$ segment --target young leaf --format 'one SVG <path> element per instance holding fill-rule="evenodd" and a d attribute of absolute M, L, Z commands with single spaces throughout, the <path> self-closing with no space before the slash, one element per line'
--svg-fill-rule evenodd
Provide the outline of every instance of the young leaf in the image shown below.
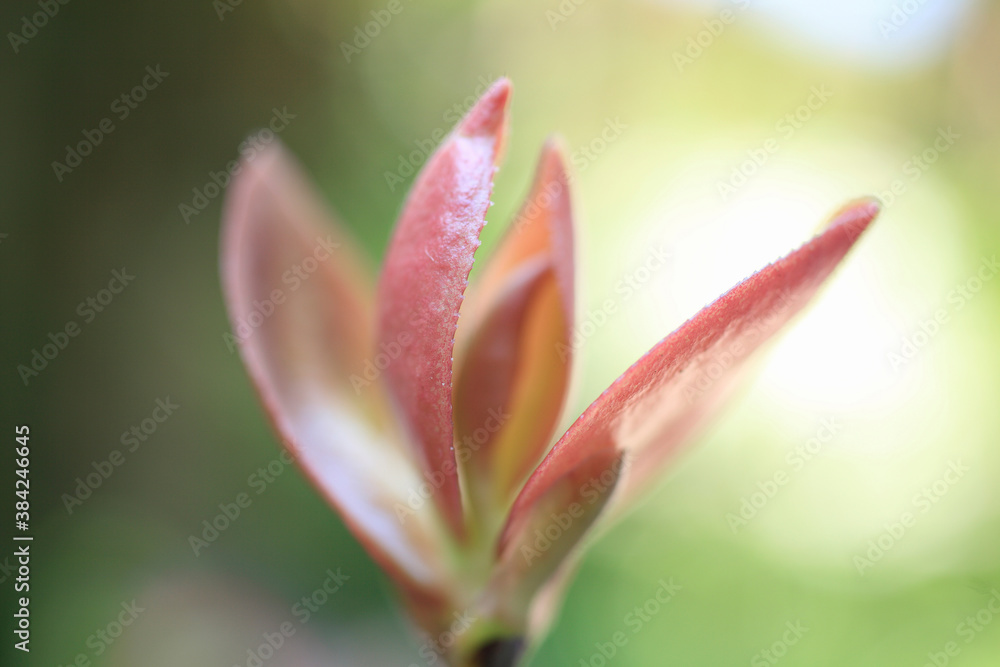
<path fill-rule="evenodd" d="M 388 386 L 404 417 L 425 476 L 435 484 L 434 498 L 455 534 L 464 534 L 464 518 L 455 457 L 452 400 L 452 358 L 458 315 L 489 204 L 494 174 L 503 143 L 510 83 L 502 78 L 484 95 L 425 165 L 406 201 L 389 248 L 378 289 L 378 316 L 377 339 L 381 346 L 411 340 L 407 353 L 394 360 L 385 371 Z"/>

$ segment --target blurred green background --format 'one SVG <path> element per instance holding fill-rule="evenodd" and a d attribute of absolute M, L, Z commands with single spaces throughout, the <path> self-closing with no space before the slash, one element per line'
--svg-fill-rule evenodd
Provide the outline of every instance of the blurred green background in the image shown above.
<path fill-rule="evenodd" d="M 562 134 L 574 157 L 585 318 L 658 247 L 672 257 L 582 346 L 580 380 L 567 423 L 642 352 L 729 286 L 799 244 L 843 201 L 866 193 L 883 196 L 887 208 L 813 308 L 788 332 L 729 411 L 683 456 L 649 502 L 597 542 L 585 559 L 560 618 L 532 665 L 961 665 L 1000 665 L 1000 619 L 987 606 L 1000 596 L 1000 283 L 990 266 L 1000 245 L 1000 4 L 969 0 L 668 2 L 400 0 L 401 10 L 367 42 L 357 36 L 389 3 L 314 0 L 43 3 L 15 0 L 2 8 L 2 223 L 4 429 L 26 422 L 32 429 L 32 652 L 15 652 L 5 604 L 4 664 L 91 665 L 240 665 L 337 567 L 351 578 L 263 665 L 426 665 L 383 576 L 296 469 L 283 469 L 218 539 L 195 556 L 187 539 L 251 484 L 250 477 L 279 454 L 239 360 L 221 338 L 228 330 L 217 274 L 220 197 L 205 185 L 235 157 L 241 141 L 280 110 L 294 117 L 280 134 L 375 259 L 380 257 L 413 174 L 401 164 L 454 121 L 491 79 L 507 74 L 516 85 L 507 158 L 497 180 L 485 255 L 524 196 L 541 142 L 551 131 Z M 69 512 L 65 498 L 117 448 L 125 462 Z M 81 329 L 36 376 L 17 371 L 72 321 Z M 180 406 L 131 452 L 121 434 L 151 417 L 159 398 Z M 675 599 L 635 628 L 633 610 L 651 598 L 661 577 L 683 586 Z M 115 127 L 69 172 L 52 166 L 106 119 Z M 133 599 L 143 610 L 117 638 L 100 636 Z M 607 660 L 595 646 L 626 630 L 628 643 Z M 101 293 L 122 268 L 135 278 L 119 294 Z M 115 101 L 145 79 L 149 88 L 132 108 Z M 3 597 L 10 600 L 13 574 L 3 560 Z M 12 512 L 3 511 L 5 534 L 13 532 Z M 185 216 L 181 204 L 206 208 Z"/>

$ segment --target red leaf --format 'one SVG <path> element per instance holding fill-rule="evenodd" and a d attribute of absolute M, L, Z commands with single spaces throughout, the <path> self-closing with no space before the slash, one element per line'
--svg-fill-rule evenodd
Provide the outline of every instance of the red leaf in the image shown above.
<path fill-rule="evenodd" d="M 432 157 L 427 162 L 408 197 L 389 248 L 378 290 L 378 340 L 380 347 L 409 342 L 406 352 L 390 364 L 385 372 L 390 390 L 404 415 L 425 476 L 436 485 L 435 500 L 455 533 L 463 534 L 463 511 L 455 459 L 452 405 L 452 355 L 459 311 L 490 202 L 492 182 L 505 132 L 506 110 L 510 92 L 510 82 L 502 78 L 487 92 Z"/>
<path fill-rule="evenodd" d="M 573 567 L 576 546 L 602 512 L 625 470 L 622 453 L 612 448 L 595 448 L 594 452 L 573 462 L 572 466 L 542 492 L 529 510 L 512 515 L 497 546 L 496 561 L 489 587 L 505 607 L 498 615 L 515 627 L 526 622 L 536 596 L 560 568 Z"/>
<path fill-rule="evenodd" d="M 516 501 L 503 534 L 502 543 L 511 540 L 510 533 L 527 521 L 522 515 L 534 513 L 536 505 L 575 468 L 578 461 L 603 453 L 625 451 L 627 467 L 619 488 L 631 497 L 657 478 L 665 461 L 693 430 L 711 416 L 727 394 L 746 358 L 791 319 L 809 300 L 877 214 L 879 206 L 874 200 L 860 200 L 840 209 L 826 230 L 791 254 L 746 279 L 680 327 L 632 366 L 582 414 L 532 475 Z"/>
<path fill-rule="evenodd" d="M 273 424 L 293 456 L 367 549 L 412 598 L 424 596 L 442 581 L 441 557 L 434 539 L 433 523 L 412 517 L 404 524 L 396 516 L 397 503 L 406 503 L 406 492 L 421 483 L 399 442 L 387 404 L 375 385 L 362 390 L 350 380 L 365 378 L 365 361 L 372 358 L 373 327 L 372 282 L 351 239 L 328 215 L 284 150 L 275 144 L 242 165 L 227 194 L 221 244 L 222 278 L 227 307 L 245 364 Z"/>

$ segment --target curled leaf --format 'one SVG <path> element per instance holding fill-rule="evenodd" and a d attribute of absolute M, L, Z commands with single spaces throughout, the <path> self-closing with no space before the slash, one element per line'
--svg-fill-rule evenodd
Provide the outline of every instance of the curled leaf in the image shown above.
<path fill-rule="evenodd" d="M 521 211 L 469 296 L 477 311 L 463 312 L 465 343 L 462 347 L 454 397 L 457 441 L 471 450 L 470 485 L 492 494 L 490 500 L 504 507 L 548 448 L 564 406 L 571 373 L 572 351 L 570 340 L 574 309 L 573 217 L 565 162 L 559 146 L 550 140 L 543 149 L 533 187 Z M 482 428 L 497 411 L 505 417 L 497 430 Z"/>

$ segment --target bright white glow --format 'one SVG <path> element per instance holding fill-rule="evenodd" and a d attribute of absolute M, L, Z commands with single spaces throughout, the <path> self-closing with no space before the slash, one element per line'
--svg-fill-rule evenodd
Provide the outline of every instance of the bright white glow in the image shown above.
<path fill-rule="evenodd" d="M 714 0 L 658 0 L 664 4 L 699 5 L 716 14 L 727 7 L 740 16 L 743 12 L 757 19 L 757 23 L 780 33 L 797 47 L 867 64 L 884 65 L 906 65 L 934 59 L 940 56 L 954 39 L 975 3 L 971 0 L 847 0 L 803 2 L 799 0 L 731 0 L 721 3 Z"/>
<path fill-rule="evenodd" d="M 801 316 L 782 334 L 780 343 L 771 348 L 756 385 L 778 404 L 806 412 L 853 411 L 869 415 L 911 408 L 914 400 L 928 407 L 943 399 L 939 382 L 925 386 L 919 397 L 913 396 L 914 379 L 936 372 L 933 355 L 922 355 L 902 366 L 891 363 L 889 352 L 898 351 L 904 339 L 934 305 L 935 291 L 928 304 L 898 304 L 894 294 L 901 287 L 885 280 L 885 273 L 914 258 L 894 255 L 894 247 L 873 245 L 869 234 Z M 689 198 L 687 183 L 676 183 L 638 224 L 650 232 L 653 242 L 669 245 L 673 259 L 668 296 L 661 288 L 642 295 L 646 324 L 662 336 L 743 279 L 802 244 L 817 230 L 843 198 L 843 185 L 825 171 L 809 170 L 793 159 L 782 159 L 755 175 L 726 203 L 710 197 Z M 935 264 L 925 276 L 934 291 L 948 284 L 949 265 L 954 265 L 953 247 L 919 248 L 907 246 L 906 253 L 929 251 L 938 253 Z M 865 443 L 865 456 L 884 456 L 913 447 L 923 438 L 901 432 L 898 436 Z M 945 220 L 955 217 L 946 197 L 927 176 L 922 184 L 923 195 L 931 200 L 921 206 L 924 213 Z M 860 151 L 845 145 L 837 149 L 852 153 L 856 164 L 894 165 L 893 156 Z M 684 230 L 666 229 L 662 220 L 684 218 Z M 672 304 L 672 308 L 652 308 L 656 302 Z M 870 182 L 880 183 L 882 176 L 874 176 Z M 711 164 L 713 156 L 702 157 Z"/>
<path fill-rule="evenodd" d="M 815 299 L 766 354 L 751 393 L 733 406 L 739 415 L 725 420 L 713 437 L 728 448 L 717 450 L 722 462 L 712 470 L 713 480 L 723 486 L 720 470 L 731 471 L 737 488 L 724 506 L 706 506 L 706 520 L 728 530 L 722 517 L 739 506 L 739 498 L 757 490 L 730 455 L 740 451 L 754 470 L 749 479 L 768 479 L 777 470 L 790 471 L 785 454 L 811 437 L 823 419 L 836 418 L 843 427 L 821 455 L 793 476 L 787 491 L 768 505 L 747 531 L 771 557 L 812 567 L 842 569 L 904 511 L 919 512 L 921 529 L 892 555 L 911 564 L 915 576 L 924 576 L 922 561 L 940 547 L 936 541 L 943 533 L 957 538 L 978 520 L 978 511 L 965 511 L 962 521 L 944 520 L 915 506 L 914 496 L 945 473 L 952 460 L 970 460 L 987 439 L 968 423 L 955 423 L 954 387 L 963 385 L 959 360 L 966 358 L 954 340 L 968 311 L 956 312 L 946 299 L 950 289 L 976 271 L 981 260 L 947 231 L 955 228 L 961 212 L 947 183 L 936 170 L 926 172 L 916 187 L 886 210 Z M 641 237 L 671 246 L 674 259 L 670 287 L 642 297 L 648 316 L 638 337 L 671 329 L 739 281 L 804 242 L 846 196 L 881 189 L 900 174 L 900 166 L 911 149 L 829 136 L 781 152 L 724 203 L 714 188 L 720 164 L 730 164 L 733 156 L 704 151 L 689 158 L 685 177 L 675 180 L 637 222 Z M 894 365 L 888 356 L 921 331 L 920 324 L 941 308 L 952 308 L 950 322 L 903 365 Z M 965 482 L 948 496 L 948 503 L 967 503 Z M 654 311 L 651 304 L 669 299 L 673 302 L 668 313 Z M 752 457 L 740 447 L 753 441 Z M 683 219 L 683 229 L 663 224 Z"/>
<path fill-rule="evenodd" d="M 769 357 L 763 382 L 779 387 L 788 398 L 824 402 L 851 400 L 880 403 L 891 399 L 901 377 L 887 365 L 884 351 L 896 344 L 899 336 L 890 322 L 881 315 L 883 308 L 877 295 L 866 286 L 866 275 L 857 267 L 836 278 L 803 319 L 798 320 Z M 805 196 L 806 189 L 790 189 L 772 181 L 762 180 L 748 184 L 748 194 L 680 241 L 691 249 L 677 250 L 677 274 L 687 287 L 675 295 L 681 311 L 693 313 L 766 264 L 788 252 L 809 237 L 811 230 L 808 224 L 820 221 L 830 212 L 820 210 L 814 197 Z"/>

